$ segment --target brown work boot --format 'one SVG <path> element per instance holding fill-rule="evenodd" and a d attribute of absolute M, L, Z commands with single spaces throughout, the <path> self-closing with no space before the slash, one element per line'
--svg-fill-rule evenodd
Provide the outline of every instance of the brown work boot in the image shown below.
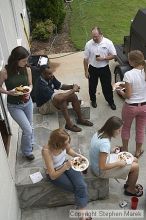
<path fill-rule="evenodd" d="M 78 124 L 86 126 L 93 126 L 93 123 L 85 119 L 79 120 L 78 118 L 77 123 Z"/>
<path fill-rule="evenodd" d="M 65 124 L 65 129 L 67 129 L 74 132 L 81 132 L 82 130 L 82 129 L 75 125 L 70 126 L 66 125 Z"/>

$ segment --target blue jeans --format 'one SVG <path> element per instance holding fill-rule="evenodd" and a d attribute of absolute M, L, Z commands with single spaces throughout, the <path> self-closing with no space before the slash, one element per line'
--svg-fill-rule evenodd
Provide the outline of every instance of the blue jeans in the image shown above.
<path fill-rule="evenodd" d="M 71 167 L 70 169 L 65 171 L 61 176 L 54 180 L 51 180 L 48 174 L 47 175 L 48 179 L 55 185 L 61 187 L 63 189 L 74 193 L 75 199 L 75 203 L 78 208 L 82 208 L 86 207 L 88 200 L 87 186 L 85 182 L 81 173 L 81 172 L 74 171 Z"/>
<path fill-rule="evenodd" d="M 21 104 L 13 104 L 7 103 L 8 111 L 9 109 L 10 114 L 12 117 L 18 124 L 22 130 L 21 147 L 22 153 L 26 156 L 28 156 L 32 154 L 32 150 L 33 132 L 32 126 L 33 116 L 33 104 L 31 98 L 30 99 L 27 103 Z"/>

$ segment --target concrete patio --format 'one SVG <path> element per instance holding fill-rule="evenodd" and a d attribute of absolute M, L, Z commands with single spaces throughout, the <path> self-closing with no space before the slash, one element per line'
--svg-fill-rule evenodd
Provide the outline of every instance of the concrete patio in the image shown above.
<path fill-rule="evenodd" d="M 89 103 L 88 88 L 88 83 L 84 76 L 83 65 L 83 52 L 78 52 L 71 55 L 65 56 L 66 54 L 61 54 L 49 55 L 49 58 L 54 58 L 54 59 L 50 60 L 55 72 L 54 74 L 61 82 L 69 84 L 78 83 L 81 87 L 79 97 L 86 102 Z M 90 108 L 90 118 L 94 125 L 94 126 L 90 128 L 81 126 L 83 130 L 80 134 L 76 134 L 80 137 L 78 138 L 79 142 L 78 145 L 83 155 L 88 156 L 88 149 L 90 145 L 90 141 L 92 136 L 104 123 L 108 118 L 114 115 L 121 117 L 121 112 L 123 101 L 115 92 L 114 97 L 117 108 L 117 110 L 113 112 L 104 99 L 101 91 L 101 87 L 99 85 L 97 93 L 97 102 L 98 106 L 96 109 Z M 109 198 L 102 200 L 97 200 L 88 204 L 88 209 L 99 210 L 108 210 L 112 209 L 117 210 L 123 210 L 119 206 L 119 202 L 124 199 L 129 204 L 123 209 L 130 209 L 130 197 L 123 195 L 123 189 L 124 181 L 117 182 L 113 179 L 110 179 L 109 188 Z M 40 209 L 39 208 L 35 209 L 30 208 L 22 210 L 22 220 L 46 220 L 50 219 L 57 220 L 69 220 L 69 210 L 74 208 L 73 204 L 69 206 L 58 207 L 54 208 Z M 143 155 L 139 160 L 140 168 L 139 180 L 137 181 L 144 186 L 144 195 L 139 198 L 138 210 L 139 209 L 146 211 L 146 191 L 145 193 L 146 185 L 146 174 L 145 169 L 146 163 L 145 159 L 146 155 L 146 149 Z M 131 132 L 131 138 L 129 146 L 129 151 L 134 154 L 135 148 L 135 129 L 133 124 Z M 112 139 L 112 146 L 121 145 L 121 140 L 120 135 L 116 140 Z M 40 143 L 43 144 L 48 140 L 44 138 L 44 135 L 42 139 L 40 134 L 42 133 L 38 132 Z M 110 64 L 112 72 L 116 63 L 112 61 Z M 69 132 L 72 136 L 73 135 L 75 139 L 75 133 Z M 63 127 L 64 123 L 63 121 L 59 125 Z M 64 57 L 55 58 L 62 55 Z M 19 177 L 21 180 L 21 171 Z M 58 125 L 55 123 L 54 128 Z M 71 144 L 76 144 L 76 141 Z M 143 219 L 141 218 L 133 218 L 136 219 Z M 52 124 L 52 130 L 53 126 L 54 120 Z M 114 80 L 114 74 L 113 76 L 113 82 Z M 110 219 L 105 217 L 104 219 Z M 144 147 L 145 149 L 145 142 Z"/>

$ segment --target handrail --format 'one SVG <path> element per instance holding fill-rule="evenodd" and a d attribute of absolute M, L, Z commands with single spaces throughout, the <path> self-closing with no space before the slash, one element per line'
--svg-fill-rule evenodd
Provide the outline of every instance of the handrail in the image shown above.
<path fill-rule="evenodd" d="M 4 118 L 5 122 L 8 135 L 12 135 L 12 133 L 10 127 L 8 118 L 6 110 L 3 99 L 1 93 L 0 95 L 0 104 Z"/>

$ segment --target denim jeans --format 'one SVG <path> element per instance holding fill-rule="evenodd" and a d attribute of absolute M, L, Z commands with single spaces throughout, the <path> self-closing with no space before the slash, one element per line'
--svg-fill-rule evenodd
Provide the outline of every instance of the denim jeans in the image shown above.
<path fill-rule="evenodd" d="M 21 147 L 21 148 L 23 155 L 27 156 L 32 154 L 32 150 L 33 132 L 32 126 L 33 116 L 33 104 L 31 98 L 30 99 L 27 103 L 21 104 L 17 104 L 19 105 L 7 103 L 8 111 L 9 109 L 10 114 L 12 117 L 18 124 L 22 130 Z"/>
<path fill-rule="evenodd" d="M 48 174 L 47 175 L 48 179 L 55 185 L 58 186 L 67 191 L 73 192 L 75 197 L 75 203 L 78 208 L 82 208 L 86 207 L 88 200 L 87 186 L 85 182 L 81 173 L 81 172 L 74 171 L 71 167 L 70 169 L 65 171 L 61 176 L 54 180 L 51 180 Z"/>

